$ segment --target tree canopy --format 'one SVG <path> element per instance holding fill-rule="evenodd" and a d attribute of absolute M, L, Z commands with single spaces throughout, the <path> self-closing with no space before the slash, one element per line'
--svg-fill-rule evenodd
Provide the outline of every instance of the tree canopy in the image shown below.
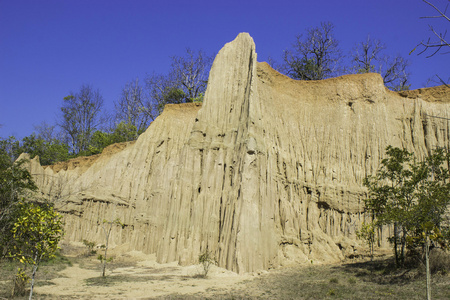
<path fill-rule="evenodd" d="M 411 153 L 404 149 L 389 146 L 386 150 L 387 157 L 381 161 L 381 165 L 376 175 L 367 177 L 364 184 L 368 188 L 369 196 L 365 202 L 366 211 L 371 214 L 376 226 L 389 225 L 394 227 L 393 236 L 389 237 L 393 245 L 396 261 L 399 266 L 404 263 L 406 246 L 414 247 L 424 244 L 424 232 L 428 235 L 433 229 L 443 233 L 442 237 L 447 235 L 450 225 L 445 216 L 445 212 L 450 202 L 450 192 L 449 171 L 450 153 L 446 149 L 438 148 L 421 162 L 415 159 Z M 438 243 L 449 243 L 442 239 Z"/>
<path fill-rule="evenodd" d="M 338 73 L 339 64 L 342 59 L 342 53 L 339 47 L 339 42 L 334 36 L 334 25 L 329 22 L 322 22 L 320 26 L 307 29 L 306 36 L 298 35 L 290 50 L 285 50 L 283 57 L 284 63 L 282 67 L 286 73 L 294 79 L 307 80 L 320 80 L 334 76 Z"/>
<path fill-rule="evenodd" d="M 14 161 L 13 157 L 9 154 L 10 140 L 0 139 L 0 258 L 5 257 L 13 245 L 12 233 L 12 229 L 19 212 L 19 201 L 30 193 L 36 190 L 37 188 L 30 174 L 23 166 L 26 161 L 22 160 L 18 161 Z"/>

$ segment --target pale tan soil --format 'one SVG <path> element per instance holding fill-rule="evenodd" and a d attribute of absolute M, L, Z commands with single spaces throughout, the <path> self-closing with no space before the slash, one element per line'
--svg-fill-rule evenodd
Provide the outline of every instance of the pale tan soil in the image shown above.
<path fill-rule="evenodd" d="M 100 263 L 95 256 L 79 256 L 83 249 L 80 247 L 77 255 L 71 254 L 66 255 L 71 256 L 74 263 L 58 273 L 58 277 L 44 283 L 45 285 L 37 285 L 35 291 L 38 299 L 146 299 L 156 297 L 175 297 L 172 295 L 197 295 L 201 297 L 208 297 L 218 292 L 222 293 L 243 288 L 245 283 L 258 275 L 239 275 L 228 270 L 212 266 L 206 278 L 202 278 L 203 270 L 201 265 L 185 266 L 179 266 L 176 262 L 167 264 L 158 264 L 154 255 L 147 255 L 138 251 L 133 251 L 119 255 L 115 255 L 112 249 L 111 254 L 114 258 L 113 262 L 108 265 L 105 279 L 101 277 L 101 268 Z"/>

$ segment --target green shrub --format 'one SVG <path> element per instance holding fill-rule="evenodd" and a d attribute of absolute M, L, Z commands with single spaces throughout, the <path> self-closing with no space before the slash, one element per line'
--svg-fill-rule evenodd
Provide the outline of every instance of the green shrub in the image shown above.
<path fill-rule="evenodd" d="M 199 255 L 199 263 L 202 265 L 203 271 L 202 277 L 206 278 L 211 266 L 217 264 L 217 263 L 211 252 L 207 249 L 204 252 Z"/>
<path fill-rule="evenodd" d="M 87 240 L 83 239 L 83 243 L 87 248 L 86 256 L 95 255 L 97 252 L 98 251 L 93 249 L 95 245 L 95 243 L 93 242 L 91 242 Z"/>

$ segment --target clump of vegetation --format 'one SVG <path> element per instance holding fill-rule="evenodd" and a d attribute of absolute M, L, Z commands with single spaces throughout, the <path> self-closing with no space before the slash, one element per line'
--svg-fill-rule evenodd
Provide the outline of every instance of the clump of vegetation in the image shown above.
<path fill-rule="evenodd" d="M 26 285 L 27 285 L 29 281 L 29 277 L 25 272 L 25 270 L 19 267 L 17 271 L 16 275 L 14 279 L 14 284 L 12 292 L 12 297 L 19 296 L 24 296 L 26 293 Z"/>
<path fill-rule="evenodd" d="M 25 266 L 31 266 L 32 270 L 31 279 L 30 299 L 32 298 L 35 276 L 38 269 L 39 265 L 43 259 L 54 257 L 58 248 L 58 244 L 62 236 L 62 217 L 54 210 L 52 206 L 47 204 L 25 203 L 20 203 L 19 211 L 19 216 L 14 224 L 12 231 L 13 237 L 13 245 L 9 256 L 17 260 Z M 17 274 L 18 288 L 26 281 L 23 271 L 19 269 Z"/>
<path fill-rule="evenodd" d="M 83 243 L 87 248 L 86 256 L 95 255 L 97 252 L 98 251 L 94 249 L 95 243 L 84 239 L 82 241 Z"/>
<path fill-rule="evenodd" d="M 202 277 L 205 278 L 206 278 L 212 266 L 212 265 L 216 265 L 217 263 L 214 257 L 211 252 L 207 249 L 199 255 L 199 262 L 202 266 L 202 272 L 203 270 Z"/>
<path fill-rule="evenodd" d="M 334 289 L 330 289 L 327 293 L 328 296 L 335 296 L 336 294 L 335 290 Z"/>

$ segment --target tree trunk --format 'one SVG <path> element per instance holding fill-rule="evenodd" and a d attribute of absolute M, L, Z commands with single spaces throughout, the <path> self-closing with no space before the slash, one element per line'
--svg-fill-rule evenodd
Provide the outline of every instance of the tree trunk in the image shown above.
<path fill-rule="evenodd" d="M 107 245 L 105 248 L 103 263 L 103 266 L 102 277 L 105 277 L 106 261 L 107 257 Z"/>
<path fill-rule="evenodd" d="M 374 253 L 374 241 L 372 241 L 370 245 L 370 252 L 371 262 L 373 261 Z"/>
<path fill-rule="evenodd" d="M 35 265 L 34 263 L 33 268 L 31 280 L 31 286 L 30 291 L 29 300 L 33 300 L 32 299 L 34 284 L 35 275 L 38 267 L 36 263 Z"/>
<path fill-rule="evenodd" d="M 399 263 L 398 246 L 398 234 L 397 223 L 394 223 L 394 246 L 395 258 L 396 266 L 399 267 Z"/>
<path fill-rule="evenodd" d="M 404 265 L 405 257 L 405 253 L 406 237 L 406 231 L 403 227 L 402 229 L 401 246 L 401 250 L 400 259 L 402 267 Z"/>
<path fill-rule="evenodd" d="M 107 260 L 107 253 L 109 241 L 109 236 L 111 231 L 111 227 L 110 228 L 106 235 L 105 248 L 103 264 L 103 269 L 102 276 L 105 277 L 105 273 Z M 113 225 L 109 225 L 111 226 Z M 105 231 L 106 233 L 106 230 Z"/>
<path fill-rule="evenodd" d="M 426 266 L 426 282 L 427 296 L 427 300 L 431 300 L 431 276 L 430 272 L 429 255 L 429 248 L 430 242 L 428 234 L 427 233 L 425 250 Z"/>

